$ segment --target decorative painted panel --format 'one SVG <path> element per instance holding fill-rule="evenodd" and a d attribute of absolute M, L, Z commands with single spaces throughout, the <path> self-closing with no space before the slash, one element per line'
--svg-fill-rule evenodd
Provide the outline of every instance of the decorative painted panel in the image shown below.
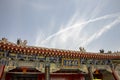
<path fill-rule="evenodd" d="M 62 66 L 65 68 L 79 68 L 80 66 L 80 59 L 72 59 L 66 58 L 62 58 Z"/>

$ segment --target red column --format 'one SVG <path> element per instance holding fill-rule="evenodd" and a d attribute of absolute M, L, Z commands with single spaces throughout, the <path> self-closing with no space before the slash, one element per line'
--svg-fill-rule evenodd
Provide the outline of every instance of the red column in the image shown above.
<path fill-rule="evenodd" d="M 5 65 L 0 65 L 0 80 L 1 80 L 4 72 Z"/>

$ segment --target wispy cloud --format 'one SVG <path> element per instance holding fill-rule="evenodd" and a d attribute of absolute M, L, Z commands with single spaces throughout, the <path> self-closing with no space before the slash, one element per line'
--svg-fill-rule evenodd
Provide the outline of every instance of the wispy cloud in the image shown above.
<path fill-rule="evenodd" d="M 111 23 L 103 27 L 102 29 L 95 33 L 82 43 L 81 46 L 86 46 L 94 40 L 100 37 L 101 36 L 110 29 L 119 23 L 120 23 L 120 17 L 116 19 Z"/>
<path fill-rule="evenodd" d="M 67 32 L 76 28 L 77 29 L 79 29 L 79 35 L 80 33 L 80 32 L 85 26 L 82 25 L 88 25 L 86 24 L 91 23 L 97 21 L 106 19 L 114 17 L 119 16 L 120 13 L 115 13 L 117 14 L 111 14 L 100 17 L 86 21 L 82 21 L 82 22 L 79 20 L 75 22 L 74 21 L 74 20 L 76 16 L 75 14 L 74 17 L 69 21 L 72 23 L 71 26 L 69 22 L 68 21 L 69 24 L 67 24 L 67 27 L 58 31 L 59 32 L 55 33 L 52 35 L 48 37 L 44 40 L 40 42 L 36 43 L 36 45 L 39 45 L 47 43 L 49 40 L 55 37 L 61 36 L 59 35 L 66 32 L 70 33 L 72 32 Z M 68 25 L 69 25 L 69 26 L 68 27 Z M 73 34 L 74 34 L 74 33 L 73 32 Z M 99 34 L 100 34 L 100 33 L 99 32 Z M 65 34 L 64 33 L 64 35 L 65 35 Z M 66 36 L 67 36 L 67 35 L 66 34 Z M 65 39 L 65 36 L 64 37 Z"/>

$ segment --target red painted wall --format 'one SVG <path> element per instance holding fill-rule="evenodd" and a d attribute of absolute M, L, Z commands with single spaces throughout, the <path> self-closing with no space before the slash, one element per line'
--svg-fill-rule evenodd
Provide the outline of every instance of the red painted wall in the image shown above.
<path fill-rule="evenodd" d="M 58 74 L 51 74 L 50 76 L 50 80 L 85 80 L 84 75 L 80 74 L 71 74 L 73 73 L 69 74 L 63 74 L 65 73 L 60 74 L 56 73 Z M 38 79 L 36 80 L 45 80 L 45 74 L 35 74 L 39 76 L 37 76 Z M 11 80 L 11 75 L 13 75 L 9 73 L 7 74 L 6 75 L 6 79 L 4 80 Z"/>
<path fill-rule="evenodd" d="M 63 74 L 51 74 L 50 76 L 50 80 L 85 80 L 84 75 L 80 74 L 67 74 L 61 73 Z M 43 74 L 39 74 L 38 80 L 45 80 L 45 75 Z"/>
<path fill-rule="evenodd" d="M 0 65 L 0 80 L 1 80 L 2 77 L 4 72 L 5 65 Z"/>

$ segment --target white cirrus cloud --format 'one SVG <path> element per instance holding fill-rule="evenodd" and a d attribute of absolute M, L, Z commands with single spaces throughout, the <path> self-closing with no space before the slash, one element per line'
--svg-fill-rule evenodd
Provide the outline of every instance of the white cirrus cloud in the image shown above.
<path fill-rule="evenodd" d="M 120 23 L 120 18 L 115 19 L 112 23 L 111 23 L 105 26 L 97 32 L 95 33 L 87 39 L 80 45 L 82 46 L 86 46 L 94 40 L 100 37 L 101 36 L 110 29 L 119 23 Z"/>
<path fill-rule="evenodd" d="M 80 47 L 81 46 L 85 46 L 87 45 L 95 39 L 99 37 L 105 32 L 111 28 L 111 27 L 119 22 L 118 19 L 108 25 L 103 28 L 98 32 L 95 33 L 91 36 L 82 35 L 81 32 L 85 27 L 87 27 L 88 24 L 91 23 L 101 20 L 106 20 L 106 19 L 118 17 L 120 13 L 116 13 L 114 14 L 110 14 L 100 17 L 93 19 L 91 19 L 87 21 L 81 20 L 79 19 L 75 20 L 76 15 L 75 14 L 73 18 L 71 18 L 70 22 L 68 22 L 67 26 L 64 26 L 65 28 L 60 29 L 58 32 L 51 35 L 42 41 L 39 42 L 38 40 L 36 44 L 37 46 L 42 45 L 40 46 L 54 47 L 58 48 L 71 49 L 78 47 L 78 43 Z"/>

